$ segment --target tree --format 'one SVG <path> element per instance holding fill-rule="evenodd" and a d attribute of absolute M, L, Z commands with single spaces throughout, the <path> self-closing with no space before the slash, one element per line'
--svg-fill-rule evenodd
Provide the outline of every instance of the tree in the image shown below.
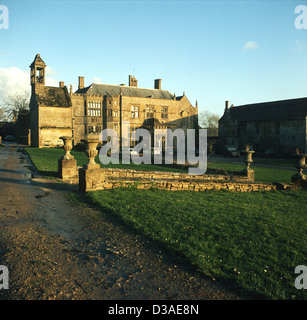
<path fill-rule="evenodd" d="M 14 120 L 18 118 L 18 116 L 21 112 L 25 110 L 29 110 L 30 94 L 28 91 L 26 91 L 19 93 L 15 93 L 14 95 L 10 95 L 2 98 L 0 104 L 1 108 L 0 109 L 0 120 L 5 121 L 9 122 Z"/>
<path fill-rule="evenodd" d="M 212 113 L 208 111 L 204 111 L 204 112 L 199 113 L 199 123 L 200 127 L 207 129 L 207 135 L 210 136 L 217 136 L 218 134 L 218 122 L 220 118 L 220 116 L 216 114 Z"/>

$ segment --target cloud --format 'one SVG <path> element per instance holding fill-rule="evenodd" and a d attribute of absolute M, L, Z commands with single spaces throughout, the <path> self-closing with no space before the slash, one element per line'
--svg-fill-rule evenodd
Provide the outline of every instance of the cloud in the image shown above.
<path fill-rule="evenodd" d="M 16 94 L 17 93 L 21 93 L 25 91 L 30 91 L 30 73 L 29 71 L 27 72 L 20 69 L 16 67 L 11 67 L 7 68 L 0 68 L 0 96 L 3 97 Z"/>
<path fill-rule="evenodd" d="M 254 41 L 250 41 L 246 42 L 243 48 L 243 50 L 254 50 L 258 49 L 258 44 Z"/>
<path fill-rule="evenodd" d="M 57 76 L 57 72 L 53 70 L 53 69 L 48 66 L 46 66 L 46 76 L 52 76 L 50 77 L 55 76 Z"/>
<path fill-rule="evenodd" d="M 18 93 L 22 93 L 26 91 L 30 92 L 31 88 L 30 83 L 30 70 L 26 71 L 20 69 L 16 67 L 11 67 L 7 68 L 0 68 L 0 97 L 5 97 L 10 95 L 14 95 Z M 58 86 L 59 82 L 50 76 L 57 74 L 49 68 L 49 70 L 46 69 L 46 79 L 45 81 L 47 86 Z"/>

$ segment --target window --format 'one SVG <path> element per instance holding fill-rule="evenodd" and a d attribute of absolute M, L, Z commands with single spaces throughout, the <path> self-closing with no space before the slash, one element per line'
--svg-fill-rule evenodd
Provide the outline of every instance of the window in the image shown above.
<path fill-rule="evenodd" d="M 114 123 L 114 130 L 118 130 L 118 123 Z"/>
<path fill-rule="evenodd" d="M 161 110 L 161 119 L 168 119 L 168 108 L 166 107 L 162 107 Z"/>
<path fill-rule="evenodd" d="M 139 107 L 137 106 L 131 106 L 131 118 L 138 118 L 139 116 Z"/>
<path fill-rule="evenodd" d="M 93 117 L 100 117 L 101 115 L 101 103 L 99 102 L 88 102 L 88 106 L 87 115 Z"/>
<path fill-rule="evenodd" d="M 152 107 L 147 107 L 146 110 L 146 118 L 153 118 L 154 116 L 154 108 Z"/>
<path fill-rule="evenodd" d="M 107 110 L 107 115 L 108 117 L 112 117 L 112 110 Z"/>
<path fill-rule="evenodd" d="M 118 110 L 113 110 L 113 115 L 114 117 L 118 117 Z"/>
<path fill-rule="evenodd" d="M 88 126 L 88 134 L 100 133 L 102 128 L 101 126 Z"/>

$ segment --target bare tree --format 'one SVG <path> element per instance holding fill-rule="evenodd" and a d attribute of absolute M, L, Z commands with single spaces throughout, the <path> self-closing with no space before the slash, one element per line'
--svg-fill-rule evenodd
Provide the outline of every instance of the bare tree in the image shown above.
<path fill-rule="evenodd" d="M 208 129 L 207 130 L 208 137 L 209 136 L 217 136 L 218 134 L 218 122 L 220 118 L 220 116 L 216 114 L 212 113 L 208 111 L 204 111 L 204 112 L 199 113 L 199 123 L 200 127 Z"/>
<path fill-rule="evenodd" d="M 28 91 L 25 91 L 21 93 L 18 93 L 4 97 L 2 97 L 0 104 L 0 118 L 4 121 L 12 121 L 17 118 L 20 112 L 24 110 L 28 110 L 29 108 L 30 94 Z"/>

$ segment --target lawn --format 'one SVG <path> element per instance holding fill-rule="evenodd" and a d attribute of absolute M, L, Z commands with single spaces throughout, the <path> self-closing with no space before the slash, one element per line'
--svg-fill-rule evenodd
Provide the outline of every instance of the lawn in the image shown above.
<path fill-rule="evenodd" d="M 56 176 L 58 168 L 58 161 L 65 153 L 63 148 L 25 148 L 37 169 L 41 173 L 47 176 Z M 290 170 L 272 169 L 266 168 L 252 167 L 255 172 L 255 180 L 269 183 L 278 182 L 282 182 L 286 183 L 291 181 L 291 177 L 295 172 Z M 132 163 L 128 165 L 118 164 L 113 164 L 103 165 L 104 167 L 111 168 L 118 168 L 125 169 L 162 171 L 183 172 L 187 173 L 186 169 L 166 167 L 159 165 L 147 165 L 143 164 L 137 165 Z M 208 169 L 220 169 L 234 171 L 241 171 L 245 166 L 244 164 L 220 163 L 208 163 Z M 77 161 L 77 165 L 81 166 L 89 161 L 85 153 L 86 152 L 77 151 L 72 150 L 71 153 Z M 98 154 L 95 160 L 98 163 L 100 163 Z"/>
<path fill-rule="evenodd" d="M 296 173 L 295 171 L 278 169 L 268 168 L 264 168 L 253 166 L 250 167 L 255 171 L 255 181 L 262 182 L 270 183 L 277 182 L 282 182 L 287 183 L 291 182 L 291 177 Z M 242 170 L 245 166 L 242 162 L 242 165 L 238 164 L 228 163 L 209 163 L 208 168 L 220 169 L 234 171 L 238 171 Z"/>
<path fill-rule="evenodd" d="M 297 276 L 294 272 L 296 265 L 307 265 L 307 245 L 306 236 L 307 232 L 306 211 L 307 200 L 305 190 L 244 193 L 238 193 L 223 191 L 190 192 L 186 191 L 176 192 L 154 189 L 149 190 L 123 189 L 89 192 L 84 195 L 86 201 L 96 206 L 101 210 L 118 216 L 126 224 L 160 243 L 174 254 L 181 257 L 189 263 L 197 267 L 203 274 L 229 283 L 238 288 L 242 292 L 256 294 L 258 298 L 275 299 L 306 299 L 307 295 L 305 290 L 297 290 L 294 286 L 294 281 Z"/>
<path fill-rule="evenodd" d="M 58 169 L 58 160 L 66 153 L 62 148 L 25 148 L 32 161 L 35 165 L 37 170 L 41 173 L 48 176 L 56 176 Z M 119 164 L 111 164 L 103 165 L 104 167 L 109 168 L 130 169 L 151 171 L 149 170 L 158 171 L 186 172 L 187 170 L 175 168 L 171 168 L 157 165 L 147 165 L 143 164 L 137 165 L 133 163 L 127 165 Z M 77 161 L 77 165 L 81 166 L 89 161 L 87 156 L 85 152 L 73 150 L 69 153 L 71 153 Z M 96 162 L 102 165 L 99 159 L 99 155 L 97 155 L 95 159 Z"/>
<path fill-rule="evenodd" d="M 229 283 L 243 292 L 255 294 L 267 299 L 307 299 L 306 291 L 295 289 L 294 280 L 298 275 L 293 272 L 298 265 L 307 265 L 307 231 L 306 208 L 307 203 L 306 190 L 241 193 L 222 191 L 190 192 L 186 191 L 174 192 L 156 189 L 142 190 L 132 188 L 90 192 L 85 194 L 71 193 L 72 200 L 83 201 L 94 205 L 102 211 L 118 216 L 123 222 L 139 232 L 159 242 L 170 251 L 198 269 L 203 274 Z M 64 153 L 64 149 L 40 149 L 28 148 L 27 152 L 40 172 L 57 174 L 57 161 Z M 256 180 L 268 182 L 290 182 L 293 171 L 262 168 L 255 167 Z M 219 168 L 225 170 L 241 170 L 245 166 L 223 163 L 209 164 L 209 168 Z M 88 162 L 84 152 L 71 151 L 80 165 Z M 142 170 L 170 170 L 161 166 L 144 165 Z M 123 168 L 141 169 L 138 165 L 123 166 Z"/>

